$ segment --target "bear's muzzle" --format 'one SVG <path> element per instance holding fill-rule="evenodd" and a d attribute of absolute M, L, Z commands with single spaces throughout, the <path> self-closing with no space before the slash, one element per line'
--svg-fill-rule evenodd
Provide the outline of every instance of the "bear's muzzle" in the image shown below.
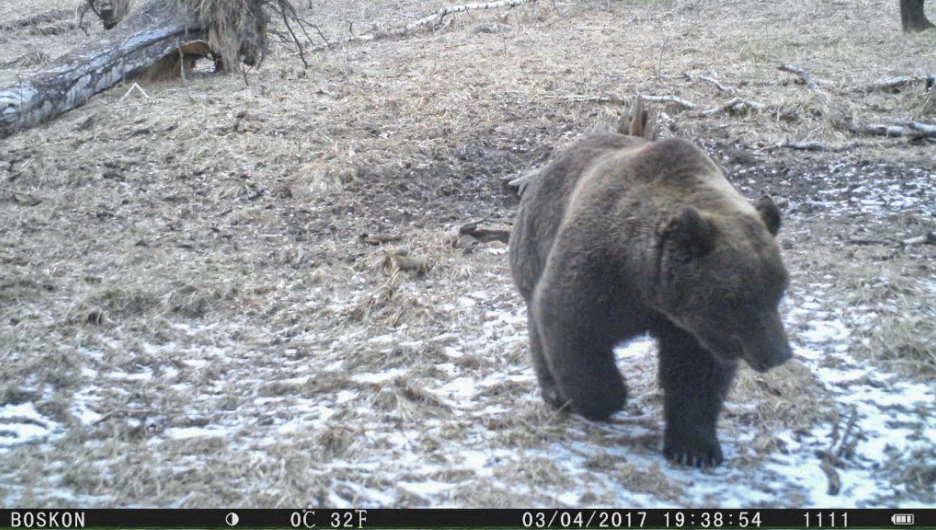
<path fill-rule="evenodd" d="M 779 313 L 775 311 L 758 317 L 758 321 L 741 339 L 744 359 L 753 369 L 759 372 L 764 372 L 781 365 L 793 357 L 793 353 Z"/>

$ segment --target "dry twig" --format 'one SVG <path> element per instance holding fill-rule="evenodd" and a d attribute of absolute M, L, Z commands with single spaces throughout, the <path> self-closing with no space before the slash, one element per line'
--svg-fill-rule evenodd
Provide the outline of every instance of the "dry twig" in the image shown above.
<path fill-rule="evenodd" d="M 859 245 L 880 245 L 887 246 L 896 244 L 897 240 L 887 239 L 859 238 L 851 238 L 846 241 L 850 244 Z"/>
<path fill-rule="evenodd" d="M 47 200 L 47 197 L 46 197 L 29 192 L 18 190 L 11 188 L 0 186 L 0 191 L 4 191 L 9 193 L 12 195 L 18 195 L 27 197 L 31 198 L 35 200 L 37 205 L 40 201 Z"/>
<path fill-rule="evenodd" d="M 403 237 L 399 235 L 373 234 L 365 234 L 360 234 L 359 239 L 363 242 L 370 245 L 381 245 L 390 242 L 402 241 Z"/>
<path fill-rule="evenodd" d="M 338 41 L 330 42 L 326 40 L 326 44 L 313 48 L 312 51 L 322 51 L 355 42 L 364 42 L 393 37 L 401 37 L 418 28 L 435 23 L 442 23 L 448 15 L 475 10 L 509 7 L 514 7 L 528 3 L 534 3 L 539 0 L 500 0 L 492 2 L 481 2 L 471 3 L 454 6 L 446 6 L 439 9 L 430 15 L 421 18 L 402 26 L 385 31 L 362 35 L 354 35 Z"/>
<path fill-rule="evenodd" d="M 643 100 L 652 102 L 667 103 L 673 104 L 689 110 L 694 110 L 697 106 L 696 104 L 674 96 L 642 96 Z"/>
<path fill-rule="evenodd" d="M 931 138 L 936 138 L 936 124 L 930 124 L 919 122 L 912 120 L 894 120 L 892 125 L 876 123 L 864 123 L 852 122 L 847 125 L 847 129 L 856 134 L 891 137 L 907 137 L 912 139 Z"/>
<path fill-rule="evenodd" d="M 704 110 L 698 111 L 697 115 L 701 117 L 708 117 L 721 112 L 731 112 L 738 113 L 746 109 L 750 109 L 759 112 L 765 111 L 768 107 L 761 103 L 752 100 L 736 97 L 723 104 Z M 628 104 L 629 100 L 613 95 L 605 96 L 571 95 L 569 96 L 551 96 L 572 102 L 584 102 L 604 104 Z M 648 96 L 644 95 L 640 97 L 645 101 L 668 104 L 672 104 L 687 110 L 697 110 L 698 104 L 673 96 Z"/>
<path fill-rule="evenodd" d="M 120 98 L 119 102 L 123 102 L 134 90 L 138 91 L 147 99 L 151 98 L 150 97 L 142 87 L 140 87 L 138 83 L 134 82 L 124 95 Z"/>
<path fill-rule="evenodd" d="M 560 99 L 567 102 L 579 102 L 603 104 L 609 104 L 626 105 L 628 100 L 614 95 L 604 96 L 574 95 L 568 95 L 564 96 L 556 95 L 549 95 L 545 98 L 552 99 Z"/>
<path fill-rule="evenodd" d="M 936 245 L 936 232 L 930 231 L 925 234 L 915 237 L 904 240 L 901 243 L 904 245 L 927 244 L 932 244 Z"/>
<path fill-rule="evenodd" d="M 711 108 L 700 112 L 699 115 L 703 117 L 708 117 L 721 112 L 740 112 L 748 108 L 759 112 L 767 109 L 766 105 L 754 101 L 741 98 L 734 98 L 722 105 Z"/>
<path fill-rule="evenodd" d="M 734 93 L 734 90 L 730 88 L 725 86 L 717 80 L 710 76 L 698 75 L 698 76 L 687 74 L 687 76 L 690 80 L 695 79 L 708 83 L 712 85 L 721 92 L 726 92 L 732 94 Z"/>
<path fill-rule="evenodd" d="M 747 108 L 760 112 L 767 109 L 766 105 L 747 99 L 736 97 L 721 105 L 697 112 L 700 117 L 708 117 L 721 112 L 739 112 Z M 641 96 L 646 101 L 668 103 L 674 104 L 689 110 L 695 110 L 698 106 L 694 103 L 672 96 Z"/>
<path fill-rule="evenodd" d="M 799 66 L 791 64 L 787 64 L 778 66 L 778 70 L 792 73 L 800 77 L 801 82 L 811 89 L 818 92 L 820 91 L 819 85 L 805 69 Z"/>
<path fill-rule="evenodd" d="M 857 418 L 857 409 L 852 406 L 849 418 L 843 433 L 839 437 L 839 424 L 834 425 L 832 436 L 832 440 L 828 449 L 816 451 L 821 460 L 820 467 L 826 475 L 829 482 L 827 493 L 831 495 L 837 495 L 841 489 L 841 479 L 836 469 L 843 465 L 842 458 L 848 458 L 853 451 L 858 436 L 853 436 Z"/>
<path fill-rule="evenodd" d="M 916 76 L 898 76 L 881 80 L 864 88 L 864 92 L 885 91 L 896 91 L 907 85 L 923 81 L 925 84 L 925 90 L 930 91 L 936 82 L 936 74 L 925 74 Z"/>
<path fill-rule="evenodd" d="M 874 238 L 851 238 L 846 241 L 850 244 L 859 245 L 872 245 L 893 246 L 904 247 L 912 245 L 925 244 L 936 244 L 936 232 L 931 231 L 924 234 L 903 240 L 892 238 L 872 239 Z"/>
<path fill-rule="evenodd" d="M 755 151 L 756 152 L 769 152 L 785 148 L 794 150 L 807 151 L 841 152 L 861 147 L 862 144 L 856 140 L 851 140 L 839 145 L 830 145 L 814 140 L 793 141 L 785 140 Z"/>
<path fill-rule="evenodd" d="M 830 150 L 823 143 L 813 140 L 808 141 L 792 142 L 786 141 L 780 146 L 794 150 L 813 151 L 825 151 Z"/>
<path fill-rule="evenodd" d="M 481 242 L 500 241 L 505 243 L 509 242 L 510 230 L 498 229 L 491 229 L 481 228 L 479 225 L 487 219 L 482 220 L 464 224 L 459 230 L 459 235 L 467 235 L 472 237 Z"/>
<path fill-rule="evenodd" d="M 488 9 L 506 7 L 514 7 L 526 3 L 535 2 L 538 0 L 502 0 L 493 2 L 482 2 L 472 3 L 455 6 L 447 6 L 439 9 L 431 15 L 422 18 L 408 24 L 404 28 L 404 32 L 408 32 L 421 26 L 433 23 L 435 21 L 441 22 L 448 15 L 461 12 L 466 12 L 470 10 Z"/>
<path fill-rule="evenodd" d="M 307 40 L 311 40 L 302 25 L 301 22 L 296 13 L 294 8 L 291 4 L 287 4 L 288 8 L 284 7 L 280 10 L 280 14 L 288 32 L 297 46 L 300 58 L 305 68 L 308 68 L 308 62 L 305 56 L 304 50 L 295 33 L 290 23 L 290 17 L 294 20 L 298 21 L 300 28 L 305 34 Z M 287 14 L 287 8 L 292 10 L 291 17 Z"/>

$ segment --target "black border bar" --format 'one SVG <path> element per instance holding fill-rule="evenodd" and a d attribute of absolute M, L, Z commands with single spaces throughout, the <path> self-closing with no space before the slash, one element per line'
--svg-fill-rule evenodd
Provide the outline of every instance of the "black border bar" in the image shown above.
<path fill-rule="evenodd" d="M 233 509 L 0 509 L 0 528 L 137 528 L 220 529 L 224 528 L 373 529 L 445 529 L 468 528 L 513 529 L 586 529 L 642 528 L 651 529 L 700 528 L 730 529 L 749 528 L 827 529 L 836 528 L 905 528 L 909 529 L 936 528 L 936 509 L 814 509 L 749 509 L 745 510 L 691 509 Z"/>

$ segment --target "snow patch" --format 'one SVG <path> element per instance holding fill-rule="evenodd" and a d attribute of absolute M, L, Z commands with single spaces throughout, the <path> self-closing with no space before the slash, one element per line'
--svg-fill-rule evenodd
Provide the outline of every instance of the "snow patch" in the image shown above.
<path fill-rule="evenodd" d="M 20 403 L 0 406 L 0 451 L 22 444 L 39 441 L 62 431 L 62 426 L 53 420 L 39 413 L 33 403 Z"/>
<path fill-rule="evenodd" d="M 402 368 L 394 368 L 382 372 L 358 374 L 351 376 L 351 380 L 359 383 L 372 384 L 383 383 L 404 375 L 408 373 L 408 369 Z"/>
<path fill-rule="evenodd" d="M 176 427 L 166 429 L 163 434 L 167 439 L 174 440 L 183 440 L 204 437 L 211 437 L 228 438 L 233 435 L 228 428 L 217 426 L 205 426 L 203 427 Z"/>

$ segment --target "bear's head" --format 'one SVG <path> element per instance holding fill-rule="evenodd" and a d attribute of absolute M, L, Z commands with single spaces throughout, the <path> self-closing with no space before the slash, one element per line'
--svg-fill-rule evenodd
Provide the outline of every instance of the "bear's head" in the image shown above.
<path fill-rule="evenodd" d="M 793 355 L 777 308 L 788 283 L 788 275 L 780 256 L 779 248 L 774 238 L 780 227 L 780 213 L 773 201 L 765 195 L 753 208 L 744 208 L 724 213 L 702 212 L 689 204 L 661 226 L 658 236 L 658 272 L 654 298 L 657 308 L 678 326 L 694 335 L 703 347 L 713 353 L 717 359 L 727 362 L 743 359 L 755 370 L 762 372 L 783 363 Z"/>

